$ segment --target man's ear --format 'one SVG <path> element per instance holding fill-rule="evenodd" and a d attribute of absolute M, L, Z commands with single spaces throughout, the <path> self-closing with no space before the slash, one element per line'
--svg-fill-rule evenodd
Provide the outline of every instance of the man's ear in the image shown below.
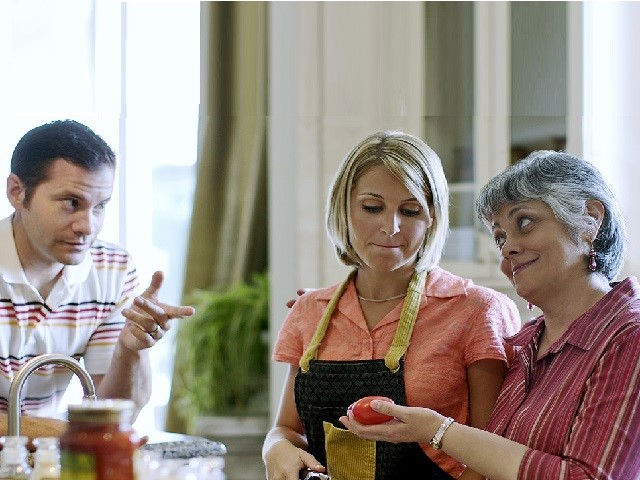
<path fill-rule="evenodd" d="M 24 205 L 24 200 L 26 196 L 26 190 L 24 185 L 22 181 L 18 176 L 11 172 L 7 179 L 6 195 L 10 203 L 16 210 Z"/>
<path fill-rule="evenodd" d="M 605 208 L 603 204 L 599 200 L 591 199 L 586 201 L 585 207 L 586 211 L 586 214 L 592 218 L 595 228 L 593 237 L 591 241 L 595 239 L 604 219 L 605 212 Z"/>

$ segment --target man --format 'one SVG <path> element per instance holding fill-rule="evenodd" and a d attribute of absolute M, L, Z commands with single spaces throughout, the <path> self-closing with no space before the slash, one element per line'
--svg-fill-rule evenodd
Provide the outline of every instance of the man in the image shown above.
<path fill-rule="evenodd" d="M 129 398 L 135 402 L 135 416 L 149 400 L 151 392 L 151 368 L 148 349 L 157 343 L 171 326 L 171 319 L 192 315 L 193 307 L 167 305 L 158 300 L 157 293 L 163 282 L 162 272 L 156 272 L 144 294 L 134 298 L 139 281 L 131 258 L 125 250 L 97 239 L 104 222 L 105 208 L 111 197 L 115 178 L 115 154 L 105 141 L 87 127 L 74 120 L 52 122 L 32 129 L 18 143 L 11 158 L 11 172 L 7 180 L 7 197 L 15 212 L 0 223 L 0 410 L 6 410 L 10 382 L 22 365 L 35 356 L 47 353 L 63 353 L 83 360 L 94 382 L 98 398 Z M 42 368 L 30 376 L 23 388 L 22 414 L 52 417 L 72 375 L 66 368 Z M 38 420 L 28 420 L 25 425 L 32 432 L 50 433 L 50 423 L 40 431 Z M 0 434 L 7 418 L 0 413 Z"/>

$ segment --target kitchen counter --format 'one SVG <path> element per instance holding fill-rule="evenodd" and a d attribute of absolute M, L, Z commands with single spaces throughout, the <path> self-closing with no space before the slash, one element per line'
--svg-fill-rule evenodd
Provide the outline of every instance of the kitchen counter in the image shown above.
<path fill-rule="evenodd" d="M 226 447 L 223 443 L 199 437 L 168 432 L 153 432 L 148 437 L 148 441 L 140 448 L 143 452 L 146 451 L 160 454 L 163 459 L 184 459 L 208 457 L 222 456 L 227 453 Z"/>

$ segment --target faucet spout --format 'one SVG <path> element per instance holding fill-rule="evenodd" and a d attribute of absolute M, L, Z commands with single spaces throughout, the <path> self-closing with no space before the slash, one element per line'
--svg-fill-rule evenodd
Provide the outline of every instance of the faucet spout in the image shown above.
<path fill-rule="evenodd" d="M 51 354 L 44 354 L 33 358 L 24 364 L 12 381 L 9 389 L 8 410 L 7 414 L 8 418 L 8 436 L 18 436 L 20 433 L 20 397 L 23 386 L 28 376 L 36 370 L 44 365 L 53 364 L 61 365 L 69 369 L 79 377 L 84 393 L 84 398 L 88 400 L 96 400 L 95 387 L 91 378 L 87 371 L 83 368 L 79 362 L 72 357 L 66 355 L 53 353 Z"/>

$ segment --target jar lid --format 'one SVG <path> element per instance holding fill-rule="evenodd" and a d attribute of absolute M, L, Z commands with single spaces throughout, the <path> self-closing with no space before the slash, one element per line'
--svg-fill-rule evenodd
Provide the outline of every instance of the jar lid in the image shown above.
<path fill-rule="evenodd" d="M 72 404 L 68 406 L 68 421 L 91 423 L 110 422 L 123 422 L 131 420 L 134 407 L 134 403 L 132 400 L 120 399 L 107 399 L 103 400 L 85 400 L 80 404 Z"/>

